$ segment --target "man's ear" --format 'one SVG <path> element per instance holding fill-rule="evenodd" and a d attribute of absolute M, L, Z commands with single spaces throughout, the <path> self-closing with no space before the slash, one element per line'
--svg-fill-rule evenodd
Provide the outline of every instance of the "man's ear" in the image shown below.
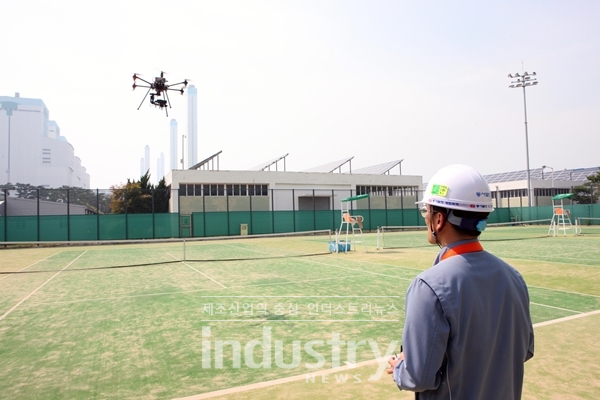
<path fill-rule="evenodd" d="M 433 220 L 434 226 L 438 232 L 439 232 L 444 225 L 445 223 L 446 216 L 445 214 L 441 212 L 438 212 L 434 214 L 434 218 Z"/>

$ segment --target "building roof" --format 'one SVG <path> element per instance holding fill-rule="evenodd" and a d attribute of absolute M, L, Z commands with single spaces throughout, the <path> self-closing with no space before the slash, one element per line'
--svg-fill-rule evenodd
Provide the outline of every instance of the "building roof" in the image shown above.
<path fill-rule="evenodd" d="M 217 171 L 219 168 L 219 155 L 223 152 L 221 151 L 218 152 L 203 160 L 191 167 L 189 167 L 189 170 L 194 170 L 205 169 L 214 170 L 214 162 L 216 159 L 217 163 Z"/>
<path fill-rule="evenodd" d="M 21 97 L 0 96 L 0 103 L 5 102 L 12 102 L 16 103 L 20 105 L 39 106 L 46 108 L 44 102 L 40 99 L 25 98 Z"/>
<path fill-rule="evenodd" d="M 384 163 L 372 166 L 359 169 L 352 171 L 352 173 L 357 174 L 365 174 L 380 175 L 388 173 L 392 169 L 402 163 L 403 159 L 401 160 L 397 160 Z"/>
<path fill-rule="evenodd" d="M 261 171 L 266 169 L 270 170 L 270 168 L 274 163 L 276 166 L 276 170 L 278 161 L 283 160 L 284 162 L 284 172 L 285 170 L 285 159 L 289 154 L 290 153 L 286 153 L 286 154 L 280 157 L 274 159 L 262 164 L 260 164 L 256 166 L 249 169 L 249 171 Z"/>
<path fill-rule="evenodd" d="M 351 160 L 355 157 L 353 156 L 351 157 L 345 158 L 341 160 L 336 161 L 316 167 L 303 171 L 304 172 L 312 172 L 331 173 L 338 169 L 340 169 L 343 165 L 347 163 L 351 163 Z"/>
<path fill-rule="evenodd" d="M 544 169 L 542 168 L 530 169 L 530 180 L 553 180 L 584 182 L 588 176 L 600 171 L 600 167 L 583 168 L 573 169 L 566 169 L 559 171 L 553 171 L 547 167 Z M 484 177 L 489 184 L 495 183 L 527 180 L 527 170 L 521 170 L 519 171 L 515 171 L 484 175 Z"/>

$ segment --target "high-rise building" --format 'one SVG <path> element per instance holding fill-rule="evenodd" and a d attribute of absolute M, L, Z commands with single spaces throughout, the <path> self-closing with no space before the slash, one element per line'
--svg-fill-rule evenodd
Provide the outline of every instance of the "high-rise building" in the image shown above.
<path fill-rule="evenodd" d="M 197 154 L 198 149 L 197 132 L 197 90 L 194 85 L 190 85 L 187 91 L 188 95 L 188 136 L 187 134 L 188 142 L 188 166 L 193 166 L 198 163 Z"/>
<path fill-rule="evenodd" d="M 144 173 L 148 172 L 150 169 L 150 149 L 149 145 L 146 145 L 145 148 L 145 154 L 144 158 L 145 162 L 144 167 Z"/>
<path fill-rule="evenodd" d="M 170 170 L 176 170 L 178 163 L 178 156 L 177 133 L 177 121 L 173 118 L 170 123 Z"/>
<path fill-rule="evenodd" d="M 156 179 L 155 177 L 157 184 L 163 178 L 165 174 L 164 169 L 164 153 L 162 152 L 161 151 L 160 156 L 157 160 L 157 172 Z"/>
<path fill-rule="evenodd" d="M 49 111 L 41 99 L 22 98 L 17 92 L 14 97 L 0 96 L 0 184 L 10 183 L 15 184 L 19 183 L 52 188 L 67 186 L 86 188 L 90 188 L 90 177 L 85 168 L 81 165 L 81 161 L 74 153 L 74 148 L 60 133 L 60 129 L 57 123 L 49 119 Z"/>

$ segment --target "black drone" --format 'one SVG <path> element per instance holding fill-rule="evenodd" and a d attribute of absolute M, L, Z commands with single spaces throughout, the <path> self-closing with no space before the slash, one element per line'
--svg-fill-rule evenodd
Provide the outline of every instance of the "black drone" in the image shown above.
<path fill-rule="evenodd" d="M 167 84 L 167 80 L 164 76 L 164 72 L 161 72 L 160 77 L 156 77 L 153 82 L 149 82 L 140 77 L 136 74 L 133 75 L 134 82 L 132 86 L 134 90 L 138 87 L 149 88 L 138 108 L 138 111 L 149 93 L 150 95 L 150 103 L 155 106 L 161 109 L 165 109 L 167 117 L 168 117 L 167 105 L 170 109 L 171 107 L 170 101 L 168 95 L 168 91 L 179 91 L 183 96 L 184 89 L 188 84 L 188 80 L 170 85 Z M 139 85 L 135 82 L 139 79 L 148 85 Z M 183 85 L 182 87 L 178 88 L 173 87 Z M 153 89 L 154 93 L 150 93 Z"/>

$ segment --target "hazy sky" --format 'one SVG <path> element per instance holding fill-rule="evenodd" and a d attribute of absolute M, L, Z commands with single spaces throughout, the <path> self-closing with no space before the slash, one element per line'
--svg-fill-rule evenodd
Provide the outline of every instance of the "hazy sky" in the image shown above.
<path fill-rule="evenodd" d="M 422 175 L 426 182 L 441 166 L 456 162 L 470 164 L 484 174 L 526 169 L 523 90 L 509 88 L 508 73 L 536 71 L 539 85 L 526 89 L 531 169 L 549 165 L 556 169 L 600 166 L 600 1 L 555 1 L 374 1 L 223 1 L 85 1 L 6 1 L 2 6 L 2 56 L 0 64 L 0 95 L 41 98 L 91 176 L 91 188 L 104 188 L 138 178 L 145 145 L 151 146 L 151 174 L 155 174 L 157 157 L 164 151 L 166 171 L 169 167 L 169 124 L 172 117 L 178 121 L 180 138 L 187 130 L 187 97 L 172 92 L 169 116 L 145 102 L 138 111 L 145 89 L 131 90 L 133 72 L 150 80 L 165 70 L 170 83 L 189 78 L 198 90 L 198 156 L 200 160 L 222 150 L 220 161 L 221 170 L 244 170 L 288 153 L 287 171 L 299 171 L 354 155 L 353 170 L 402 158 L 402 174 Z"/>

